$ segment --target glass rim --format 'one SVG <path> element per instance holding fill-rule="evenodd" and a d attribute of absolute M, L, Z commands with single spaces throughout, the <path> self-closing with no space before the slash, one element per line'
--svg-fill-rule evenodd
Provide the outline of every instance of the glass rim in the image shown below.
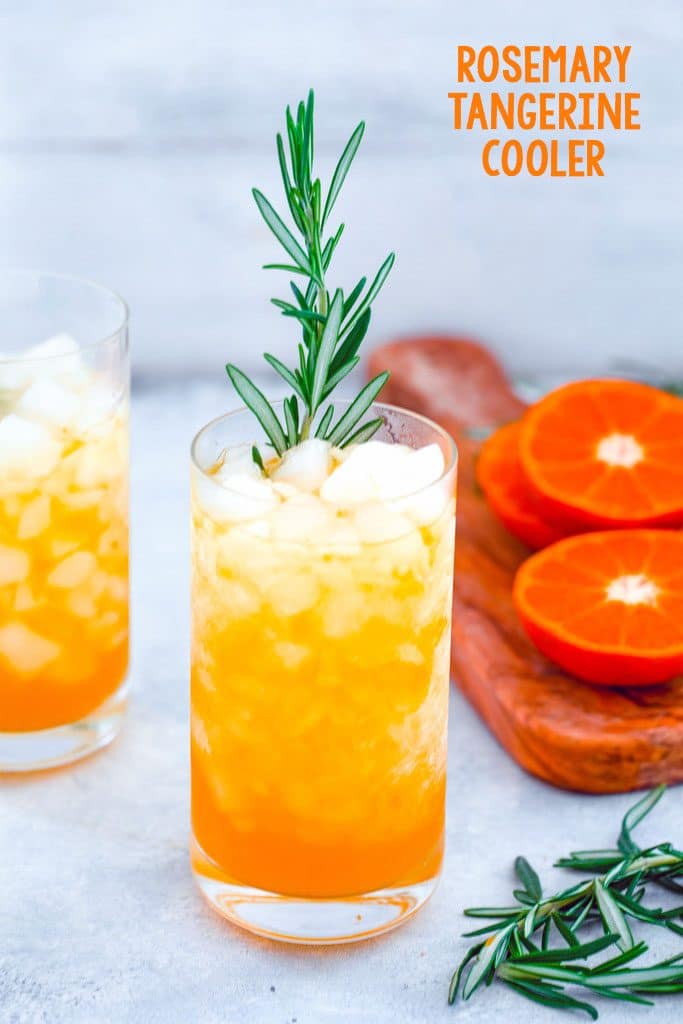
<path fill-rule="evenodd" d="M 13 276 L 38 279 L 42 278 L 84 286 L 92 292 L 98 292 L 114 300 L 119 307 L 121 318 L 117 327 L 105 335 L 83 343 L 77 343 L 79 352 L 103 346 L 117 338 L 128 327 L 130 320 L 130 308 L 119 292 L 92 279 L 73 274 L 20 267 L 1 267 L 0 272 L 0 280 L 9 278 Z M 0 365 L 14 365 L 24 363 L 41 363 L 73 357 L 73 353 L 65 353 L 49 355 L 40 355 L 4 354 L 0 353 Z"/>
<path fill-rule="evenodd" d="M 448 431 L 430 418 L 401 406 L 380 402 L 373 402 L 370 409 L 387 410 L 407 416 L 427 426 L 444 440 L 446 448 L 444 469 L 438 477 L 426 484 L 397 498 L 386 499 L 386 504 L 398 503 L 418 495 L 444 481 L 458 465 L 458 449 L 455 441 Z M 253 412 L 245 406 L 242 406 L 214 418 L 203 426 L 195 435 L 190 446 L 190 461 L 204 479 L 210 481 L 212 485 L 235 494 L 240 493 L 217 481 L 200 463 L 197 457 L 197 447 L 202 437 L 207 434 L 220 423 L 246 413 L 253 417 Z M 284 407 L 284 398 L 270 403 L 274 409 Z M 335 404 L 339 406 L 351 405 L 352 399 L 344 399 Z"/>

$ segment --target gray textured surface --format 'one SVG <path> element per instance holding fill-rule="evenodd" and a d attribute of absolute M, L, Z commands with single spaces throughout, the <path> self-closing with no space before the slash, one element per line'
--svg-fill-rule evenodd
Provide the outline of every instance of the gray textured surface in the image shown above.
<path fill-rule="evenodd" d="M 503 1016 L 509 1024 L 553 1020 L 553 1014 L 494 989 L 455 1010 L 446 1009 L 446 992 L 452 966 L 464 951 L 462 907 L 505 900 L 511 888 L 511 862 L 519 851 L 533 857 L 543 877 L 557 881 L 551 860 L 571 848 L 612 844 L 616 823 L 633 797 L 594 798 L 555 791 L 527 776 L 509 760 L 458 694 L 451 706 L 447 855 L 443 882 L 434 899 L 412 923 L 387 937 L 362 945 L 327 951 L 284 948 L 240 934 L 210 912 L 193 886 L 187 856 L 188 815 L 187 640 L 188 598 L 187 453 L 191 433 L 230 403 L 225 386 L 217 383 L 165 389 L 134 395 L 133 491 L 134 697 L 125 729 L 113 747 L 84 763 L 55 773 L 0 783 L 0 1021 L 4 1024 L 227 1024 L 322 1024 L 351 1021 L 385 1024 L 491 1021 Z M 683 790 L 675 790 L 642 830 L 643 840 L 682 839 Z M 681 1003 L 671 999 L 655 1012 L 608 1003 L 601 1007 L 601 1021 L 680 1021 Z"/>
<path fill-rule="evenodd" d="M 266 300 L 288 286 L 258 269 L 278 252 L 251 202 L 250 185 L 279 200 L 274 140 L 286 102 L 294 102 L 312 83 L 318 90 L 320 120 L 317 135 L 323 176 L 360 116 L 368 121 L 367 137 L 339 207 L 349 229 L 335 259 L 341 283 L 349 287 L 394 247 L 400 258 L 371 324 L 370 342 L 426 327 L 478 332 L 519 368 L 560 366 L 579 357 L 598 368 L 619 355 L 638 356 L 682 370 L 683 207 L 678 193 L 683 156 L 683 61 L 683 7 L 679 0 L 581 0 L 557 5 L 538 0 L 418 0 L 349 0 L 312 6 L 305 0 L 182 0 L 96 4 L 89 0 L 28 0 L 3 7 L 0 36 L 0 262 L 44 267 L 89 275 L 119 290 L 132 302 L 138 370 L 212 368 L 228 354 L 254 364 L 264 345 L 281 352 L 293 335 Z M 631 43 L 630 88 L 641 92 L 642 132 L 606 133 L 605 179 L 487 178 L 480 169 L 481 133 L 454 133 L 448 91 L 455 87 L 455 48 L 457 43 Z"/>

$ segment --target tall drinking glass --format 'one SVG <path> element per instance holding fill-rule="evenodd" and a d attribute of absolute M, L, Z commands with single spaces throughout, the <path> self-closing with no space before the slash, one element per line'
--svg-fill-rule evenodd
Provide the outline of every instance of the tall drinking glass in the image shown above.
<path fill-rule="evenodd" d="M 424 903 L 437 885 L 443 855 L 451 601 L 452 595 L 456 453 L 451 437 L 425 418 L 379 404 L 367 415 L 384 419 L 378 439 L 417 448 L 438 444 L 445 468 L 435 483 L 393 501 L 330 505 L 282 487 L 277 502 L 235 491 L 214 476 L 221 459 L 248 455 L 253 442 L 264 443 L 252 414 L 243 410 L 213 421 L 198 434 L 192 448 L 193 639 L 191 712 L 193 871 L 203 893 L 222 915 L 259 934 L 292 942 L 333 943 L 368 937 L 401 923 Z"/>
<path fill-rule="evenodd" d="M 128 659 L 128 415 L 129 393 L 128 310 L 119 296 L 92 283 L 64 276 L 17 270 L 0 274 L 0 641 L 0 771 L 22 771 L 49 767 L 75 760 L 110 742 L 118 731 L 125 705 L 125 682 Z"/>

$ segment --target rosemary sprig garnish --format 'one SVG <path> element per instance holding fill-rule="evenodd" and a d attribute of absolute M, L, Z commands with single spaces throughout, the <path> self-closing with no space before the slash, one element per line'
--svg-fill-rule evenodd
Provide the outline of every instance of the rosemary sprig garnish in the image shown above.
<path fill-rule="evenodd" d="M 304 279 L 300 286 L 293 280 L 289 282 L 293 300 L 274 298 L 270 301 L 287 317 L 298 321 L 302 334 L 297 368 L 290 369 L 268 352 L 263 358 L 295 392 L 284 401 L 285 424 L 281 423 L 268 399 L 236 366 L 228 363 L 226 370 L 238 394 L 259 421 L 278 456 L 313 434 L 341 447 L 370 438 L 382 424 L 380 418 L 360 423 L 389 376 L 381 373 L 366 386 L 334 425 L 334 406 L 329 404 L 321 411 L 333 391 L 359 362 L 358 351 L 369 327 L 372 305 L 396 259 L 390 252 L 369 286 L 363 276 L 346 296 L 341 288 L 329 291 L 325 277 L 345 227 L 343 223 L 325 238 L 327 223 L 366 128 L 362 121 L 354 130 L 336 166 L 324 201 L 320 179 L 313 177 L 314 139 L 314 93 L 310 90 L 306 104 L 300 101 L 295 118 L 287 107 L 286 118 L 287 147 L 278 132 L 277 154 L 293 231 L 258 189 L 252 191 L 263 219 L 285 251 L 291 262 L 266 264 L 264 269 L 278 269 Z M 263 462 L 256 449 L 255 461 L 262 467 Z"/>
<path fill-rule="evenodd" d="M 523 857 L 516 858 L 515 869 L 522 887 L 513 891 L 518 905 L 464 910 L 469 917 L 491 919 L 493 923 L 465 934 L 469 936 L 488 935 L 470 948 L 453 975 L 449 991 L 449 1003 L 454 1003 L 462 984 L 462 997 L 467 1000 L 480 986 L 498 980 L 517 993 L 551 1008 L 583 1010 L 595 1021 L 599 1013 L 593 1005 L 566 992 L 567 987 L 630 1002 L 653 1005 L 647 997 L 683 991 L 683 953 L 641 968 L 627 966 L 648 952 L 647 943 L 634 939 L 628 919 L 683 934 L 683 904 L 666 910 L 643 901 L 652 886 L 683 894 L 683 853 L 666 842 L 642 850 L 632 838 L 632 830 L 652 810 L 667 788 L 661 785 L 641 798 L 624 816 L 616 849 L 575 851 L 559 860 L 555 865 L 596 875 L 551 896 L 544 896 L 537 874 Z M 603 934 L 596 938 L 585 937 L 585 930 L 598 926 Z M 555 935 L 561 944 L 549 945 Z"/>

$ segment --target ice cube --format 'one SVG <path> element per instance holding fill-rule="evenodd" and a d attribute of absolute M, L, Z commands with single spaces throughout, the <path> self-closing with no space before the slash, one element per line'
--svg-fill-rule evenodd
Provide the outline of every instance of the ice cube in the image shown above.
<path fill-rule="evenodd" d="M 317 579 L 312 572 L 303 570 L 288 572 L 284 575 L 265 581 L 265 595 L 276 617 L 287 617 L 297 615 L 312 608 L 317 604 L 319 596 L 319 587 Z"/>
<path fill-rule="evenodd" d="M 359 463 L 350 457 L 336 468 L 322 485 L 320 489 L 320 496 L 326 502 L 343 507 L 347 507 L 364 502 L 371 501 L 377 497 L 378 491 L 376 484 L 363 465 Z"/>
<path fill-rule="evenodd" d="M 92 377 L 83 363 L 80 347 L 73 337 L 66 333 L 59 333 L 26 350 L 22 355 L 27 362 L 32 379 L 47 377 L 58 379 L 68 386 L 77 390 L 84 388 Z"/>
<path fill-rule="evenodd" d="M 307 646 L 287 641 L 281 641 L 274 644 L 274 650 L 275 656 L 279 658 L 284 668 L 288 670 L 295 670 L 311 656 L 311 650 Z"/>
<path fill-rule="evenodd" d="M 78 344 L 72 336 L 64 332 L 60 332 L 27 349 L 23 354 L 24 359 L 38 359 L 67 356 L 79 355 L 79 348 Z"/>
<path fill-rule="evenodd" d="M 1 501 L 0 508 L 0 512 L 8 521 L 18 519 L 24 506 L 22 497 L 18 493 L 10 491 L 10 493 L 4 496 Z"/>
<path fill-rule="evenodd" d="M 61 444 L 43 424 L 36 423 L 12 413 L 0 420 L 0 476 L 21 474 L 33 479 L 49 474 L 55 468 L 61 453 Z"/>
<path fill-rule="evenodd" d="M 387 568 L 391 567 L 392 575 L 397 573 L 401 576 L 408 575 L 420 580 L 424 579 L 429 567 L 429 551 L 419 530 L 415 529 L 409 533 L 393 541 L 387 551 L 391 555 L 387 560 Z"/>
<path fill-rule="evenodd" d="M 126 443 L 126 433 L 112 422 L 105 431 L 88 440 L 69 457 L 75 469 L 75 481 L 78 487 L 84 490 L 91 490 L 111 484 L 112 480 L 125 472 L 127 458 Z"/>
<path fill-rule="evenodd" d="M 428 526 L 436 522 L 443 514 L 451 498 L 451 490 L 446 480 L 441 480 L 436 483 L 396 502 L 396 507 L 413 521 L 417 526 Z"/>
<path fill-rule="evenodd" d="M 386 498 L 399 497 L 413 493 L 434 483 L 442 476 L 445 466 L 444 458 L 440 448 L 437 444 L 433 443 L 418 449 L 409 451 L 401 466 L 400 476 L 393 480 L 388 480 L 386 489 L 381 495 Z"/>
<path fill-rule="evenodd" d="M 304 491 L 317 491 L 328 476 L 331 459 L 331 445 L 322 439 L 311 438 L 301 442 L 295 447 L 287 451 L 272 476 L 275 481 L 289 483 Z"/>
<path fill-rule="evenodd" d="M 110 586 L 111 578 L 107 573 L 98 568 L 89 578 L 86 585 L 87 591 L 94 599 L 98 599 Z"/>
<path fill-rule="evenodd" d="M 0 628 L 0 655 L 6 659 L 14 670 L 22 674 L 31 675 L 38 672 L 56 659 L 60 652 L 59 646 L 46 638 L 41 636 L 21 623 L 8 623 Z"/>
<path fill-rule="evenodd" d="M 52 377 L 38 377 L 22 395 L 16 406 L 17 413 L 28 419 L 40 422 L 53 429 L 72 429 L 77 425 L 81 403 L 76 395 Z"/>
<path fill-rule="evenodd" d="M 22 583 L 17 587 L 14 598 L 14 609 L 17 613 L 31 610 L 39 605 L 39 600 L 35 597 L 29 583 Z"/>
<path fill-rule="evenodd" d="M 90 622 L 89 626 L 94 632 L 101 633 L 111 633 L 112 630 L 117 630 L 120 625 L 122 620 L 120 614 L 114 611 L 106 611 L 96 619 Z"/>
<path fill-rule="evenodd" d="M 121 647 L 125 647 L 127 652 L 130 639 L 129 628 L 125 625 L 124 627 L 110 636 L 106 647 L 111 650 Z"/>
<path fill-rule="evenodd" d="M 359 507 L 355 512 L 353 519 L 356 530 L 362 542 L 371 543 L 379 543 L 399 538 L 414 529 L 413 523 L 390 504 L 382 503 L 369 503 Z"/>
<path fill-rule="evenodd" d="M 420 665 L 424 663 L 424 656 L 418 647 L 414 644 L 406 642 L 398 646 L 396 653 L 400 661 L 411 664 Z"/>
<path fill-rule="evenodd" d="M 358 446 L 354 444 L 343 448 L 333 445 L 331 449 L 331 456 L 334 463 L 339 464 L 347 460 L 348 458 Z"/>
<path fill-rule="evenodd" d="M 271 533 L 271 525 L 268 519 L 260 518 L 235 525 L 234 530 L 244 533 L 247 539 L 251 537 L 255 537 L 262 541 L 270 539 Z"/>
<path fill-rule="evenodd" d="M 246 476 L 255 479 L 263 479 L 262 472 L 253 459 L 251 446 L 241 445 L 225 451 L 220 461 L 219 467 L 212 478 L 226 484 L 233 478 Z"/>
<path fill-rule="evenodd" d="M 78 548 L 78 542 L 69 540 L 57 539 L 50 544 L 51 555 L 55 558 L 59 559 L 72 552 Z"/>
<path fill-rule="evenodd" d="M 51 501 L 49 495 L 43 494 L 30 501 L 25 507 L 19 520 L 17 534 L 18 540 L 26 540 L 36 537 L 50 525 Z"/>
<path fill-rule="evenodd" d="M 335 592 L 330 592 L 325 598 L 320 608 L 321 621 L 323 633 L 328 637 L 337 638 L 352 634 L 362 628 L 373 606 L 372 597 L 368 598 L 359 588 L 348 587 Z"/>
<path fill-rule="evenodd" d="M 98 600 L 107 584 L 108 576 L 98 570 L 86 579 L 83 584 L 72 589 L 65 595 L 67 609 L 76 617 L 91 621 L 96 618 L 98 607 Z"/>
<path fill-rule="evenodd" d="M 299 493 L 299 490 L 294 486 L 288 483 L 284 483 L 274 480 L 273 481 L 273 490 L 282 498 L 287 499 L 293 497 Z"/>
<path fill-rule="evenodd" d="M 89 489 L 84 489 L 66 490 L 58 484 L 55 488 L 55 493 L 58 498 L 66 507 L 79 510 L 93 507 L 98 505 L 102 506 L 104 500 L 106 495 L 106 488 L 102 487 Z M 82 448 L 78 451 L 82 452 Z"/>
<path fill-rule="evenodd" d="M 240 580 L 223 577 L 220 584 L 220 597 L 222 606 L 230 620 L 247 618 L 258 613 L 261 606 L 261 598 L 257 591 Z M 208 618 L 215 618 L 215 606 L 210 604 L 208 610 Z"/>
<path fill-rule="evenodd" d="M 358 461 L 362 460 L 375 477 L 380 480 L 389 475 L 395 475 L 406 457 L 412 454 L 413 450 L 407 445 L 395 442 L 388 442 L 372 440 L 358 445 L 352 446 L 351 455 Z"/>
<path fill-rule="evenodd" d="M 75 340 L 63 332 L 20 352 L 0 353 L 0 391 L 18 392 L 22 390 L 39 378 L 59 378 L 71 387 L 80 388 L 89 380 L 89 375 L 83 363 L 79 347 Z"/>
<path fill-rule="evenodd" d="M 96 568 L 96 560 L 93 553 L 84 551 L 76 551 L 65 558 L 52 570 L 46 579 L 49 585 L 60 588 L 70 588 L 80 586 Z"/>
<path fill-rule="evenodd" d="M 445 466 L 443 454 L 437 444 L 431 444 L 418 449 L 409 449 L 399 468 L 400 472 L 389 474 L 379 483 L 379 493 L 381 498 L 394 502 L 395 511 L 409 517 L 417 525 L 427 525 L 439 518 L 447 504 L 449 496 L 449 484 L 441 479 Z"/>
<path fill-rule="evenodd" d="M 254 520 L 247 523 L 233 524 L 227 529 L 217 529 L 214 537 L 206 537 L 203 543 L 197 536 L 194 542 L 194 555 L 198 562 L 202 573 L 210 578 L 214 577 L 216 566 L 220 572 L 237 578 L 250 579 L 254 581 L 270 577 L 274 570 L 274 557 L 272 545 L 266 540 L 260 538 L 254 533 L 245 529 L 246 525 L 253 525 L 264 520 Z"/>
<path fill-rule="evenodd" d="M 210 753 L 210 745 L 205 724 L 196 712 L 193 712 L 191 716 L 191 734 L 194 744 L 205 753 Z"/>
<path fill-rule="evenodd" d="M 70 464 L 75 465 L 75 482 L 80 491 L 94 491 L 100 488 L 108 482 L 111 472 L 104 457 L 104 452 L 98 442 L 92 441 L 83 445 L 73 452 Z"/>
<path fill-rule="evenodd" d="M 272 515 L 272 533 L 274 538 L 281 541 L 305 544 L 313 544 L 325 542 L 327 534 L 334 522 L 333 513 L 322 501 L 312 496 L 302 494 L 293 497 L 279 505 Z"/>
<path fill-rule="evenodd" d="M 274 491 L 270 480 L 263 478 L 255 478 L 251 475 L 236 473 L 229 477 L 229 484 L 210 479 L 197 471 L 194 478 L 194 492 L 197 500 L 205 512 L 217 522 L 242 522 L 268 515 L 280 500 Z"/>
<path fill-rule="evenodd" d="M 127 545 L 127 532 L 124 525 L 116 523 L 104 530 L 100 537 L 98 544 L 98 555 L 104 559 L 121 557 L 125 553 Z"/>
<path fill-rule="evenodd" d="M 0 397 L 4 391 L 11 394 L 22 391 L 30 383 L 31 375 L 29 365 L 23 361 L 19 354 L 0 352 Z"/>
<path fill-rule="evenodd" d="M 97 607 L 96 603 L 92 596 L 89 592 L 78 589 L 68 596 L 67 606 L 74 616 L 86 619 L 91 619 L 96 615 Z"/>
<path fill-rule="evenodd" d="M 0 586 L 22 583 L 28 577 L 30 569 L 30 558 L 23 550 L 0 544 Z"/>
<path fill-rule="evenodd" d="M 110 575 L 107 579 L 106 590 L 111 600 L 119 604 L 126 604 L 129 597 L 129 587 L 127 575 Z"/>
<path fill-rule="evenodd" d="M 358 554 L 361 550 L 361 543 L 358 533 L 350 521 L 342 519 L 336 519 L 326 534 L 324 546 L 331 554 L 336 554 L 348 557 Z M 338 565 L 332 571 L 337 571 Z"/>
<path fill-rule="evenodd" d="M 84 433 L 88 433 L 98 426 L 108 423 L 121 400 L 121 395 L 114 388 L 95 382 L 88 387 L 87 391 L 83 394 L 79 411 L 77 427 Z"/>
<path fill-rule="evenodd" d="M 380 497 L 392 497 L 395 490 L 400 490 L 405 462 L 411 454 L 411 449 L 403 445 L 374 441 L 370 441 L 353 447 L 343 462 L 332 472 L 321 488 L 320 492 L 323 499 L 343 507 L 348 507 Z"/>

